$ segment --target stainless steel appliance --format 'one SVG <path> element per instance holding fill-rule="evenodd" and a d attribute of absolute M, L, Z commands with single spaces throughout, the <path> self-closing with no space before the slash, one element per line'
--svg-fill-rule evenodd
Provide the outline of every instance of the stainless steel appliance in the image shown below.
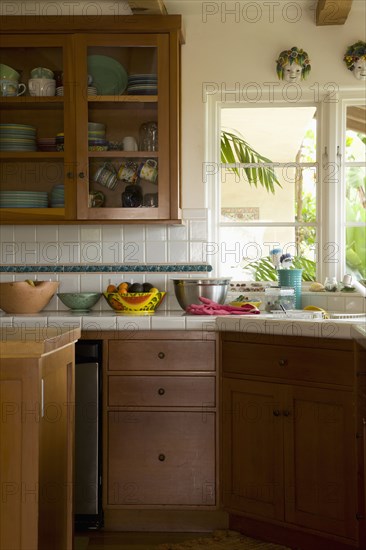
<path fill-rule="evenodd" d="M 75 530 L 96 529 L 101 527 L 103 522 L 102 507 L 102 461 L 101 416 L 102 412 L 101 401 L 101 391 L 102 341 L 96 340 L 79 340 L 76 345 L 75 356 L 75 483 L 74 487 L 75 525 Z"/>

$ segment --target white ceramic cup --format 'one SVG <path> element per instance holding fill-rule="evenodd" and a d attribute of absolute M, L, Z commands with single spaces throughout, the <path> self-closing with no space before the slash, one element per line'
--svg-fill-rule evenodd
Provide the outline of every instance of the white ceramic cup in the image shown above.
<path fill-rule="evenodd" d="M 55 79 L 38 78 L 28 80 L 28 86 L 29 92 L 31 96 L 55 96 L 56 84 Z"/>
<path fill-rule="evenodd" d="M 135 138 L 131 136 L 127 136 L 123 138 L 123 150 L 128 151 L 137 151 L 138 149 L 137 142 Z"/>

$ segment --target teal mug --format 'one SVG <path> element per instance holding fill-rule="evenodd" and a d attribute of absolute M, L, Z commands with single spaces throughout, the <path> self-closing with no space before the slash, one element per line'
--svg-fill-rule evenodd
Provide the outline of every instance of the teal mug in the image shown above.
<path fill-rule="evenodd" d="M 26 88 L 25 84 L 21 83 L 20 84 L 16 81 L 14 80 L 2 79 L 0 81 L 0 96 L 5 97 L 12 97 L 19 96 L 24 94 L 26 90 Z"/>
<path fill-rule="evenodd" d="M 117 174 L 115 169 L 112 163 L 104 163 L 97 171 L 94 176 L 94 181 L 107 188 L 112 190 L 116 188 L 117 182 Z"/>

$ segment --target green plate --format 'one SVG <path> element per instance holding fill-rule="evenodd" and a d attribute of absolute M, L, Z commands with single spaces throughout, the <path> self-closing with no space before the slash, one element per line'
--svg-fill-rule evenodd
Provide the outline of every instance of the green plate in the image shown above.
<path fill-rule="evenodd" d="M 125 91 L 128 81 L 128 76 L 126 71 L 122 65 L 112 57 L 100 55 L 90 55 L 88 58 L 88 73 L 93 77 L 93 85 L 96 86 L 98 94 L 103 95 L 120 95 Z"/>

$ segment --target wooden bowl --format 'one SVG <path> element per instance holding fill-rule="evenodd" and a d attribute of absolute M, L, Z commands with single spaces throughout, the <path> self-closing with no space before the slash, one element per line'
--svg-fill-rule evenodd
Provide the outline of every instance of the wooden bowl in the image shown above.
<path fill-rule="evenodd" d="M 40 312 L 50 301 L 57 290 L 59 283 L 52 281 L 22 281 L 18 282 L 6 282 L 0 283 L 0 308 L 7 313 L 14 313 L 23 314 Z"/>

